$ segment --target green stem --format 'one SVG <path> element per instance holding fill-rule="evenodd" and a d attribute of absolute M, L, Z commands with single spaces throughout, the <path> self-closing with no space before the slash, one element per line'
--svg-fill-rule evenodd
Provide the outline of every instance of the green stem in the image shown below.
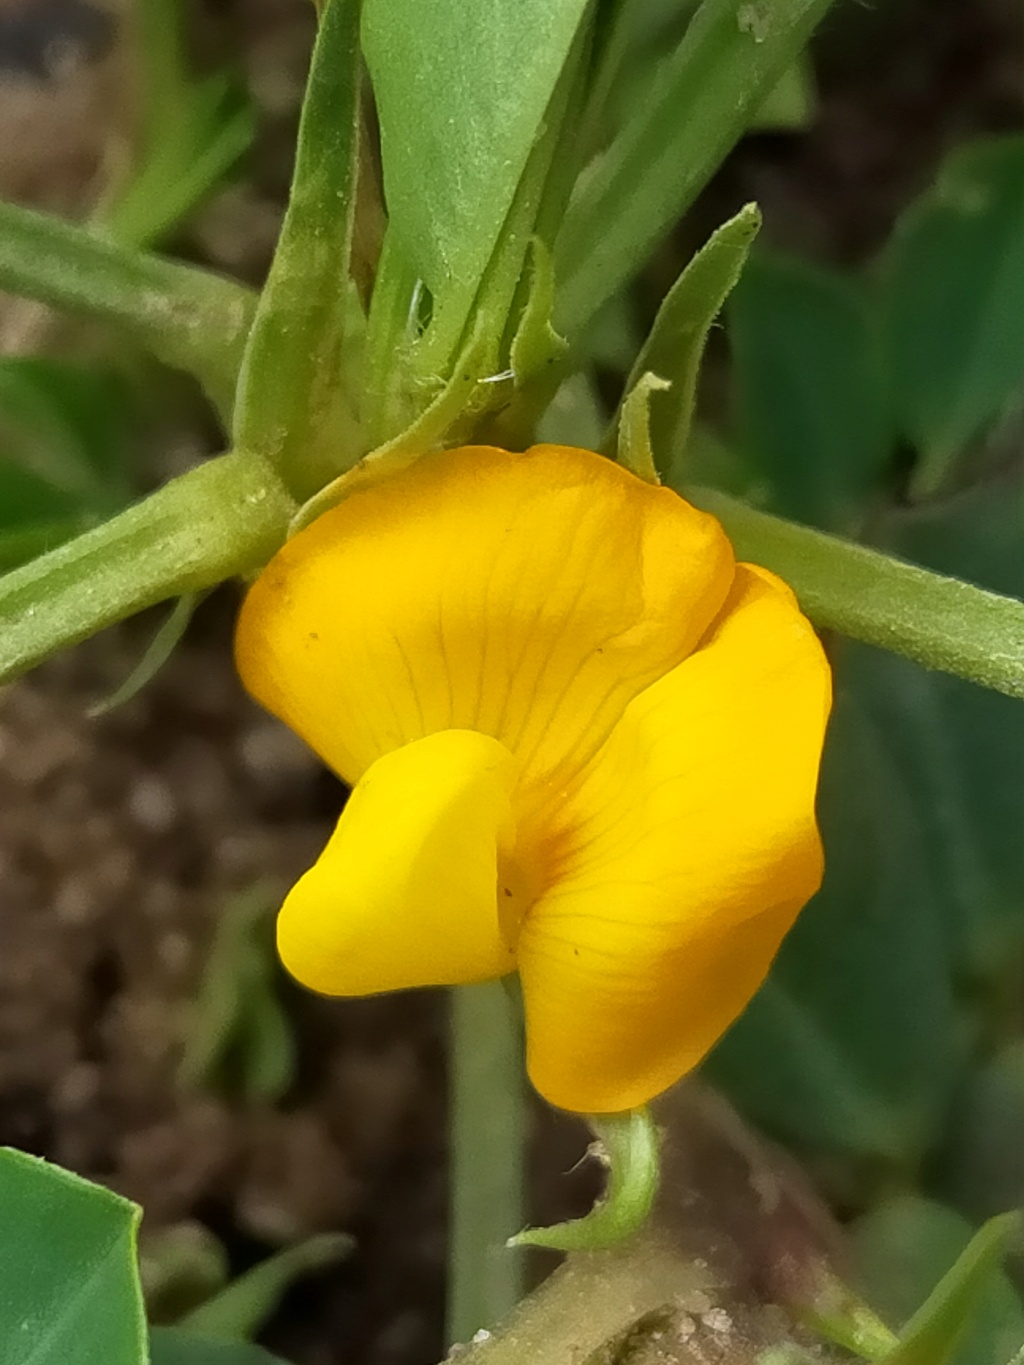
<path fill-rule="evenodd" d="M 556 247 L 556 277 L 560 282 L 556 325 L 562 333 L 573 338 L 600 307 L 636 273 L 721 164 L 783 72 L 798 53 L 830 5 L 827 0 L 705 0 L 676 51 L 669 58 L 656 85 L 589 176 L 568 211 Z"/>
<path fill-rule="evenodd" d="M 230 409 L 244 345 L 257 300 L 253 292 L 224 278 L 154 256 L 127 250 L 55 217 L 0 202 L 0 288 L 67 311 L 81 313 L 128 328 L 164 363 L 195 375 L 223 414 Z"/>
<path fill-rule="evenodd" d="M 451 1071 L 450 1168 L 451 1190 L 448 1327 L 450 1342 L 468 1342 L 479 1329 L 491 1327 L 516 1305 L 522 1294 L 521 1252 L 505 1248 L 505 1242 L 524 1222 L 523 1171 L 525 1132 L 525 1097 L 522 1066 L 521 1028 L 513 1000 L 501 981 L 456 988 L 451 1003 L 452 1048 Z"/>
<path fill-rule="evenodd" d="M 211 587 L 226 578 L 259 570 L 283 541 L 296 506 L 264 463 L 252 457 L 232 453 L 198 466 L 111 520 L 0 578 L 0 683 L 27 670 L 52 653 L 162 600 Z"/>
<path fill-rule="evenodd" d="M 719 517 L 740 558 L 760 564 L 779 574 L 795 591 L 803 608 L 814 623 L 911 658 L 925 666 L 957 675 L 1012 696 L 1024 698 L 1024 602 L 943 576 L 869 548 L 771 516 L 718 491 L 702 488 L 687 490 L 692 502 Z"/>

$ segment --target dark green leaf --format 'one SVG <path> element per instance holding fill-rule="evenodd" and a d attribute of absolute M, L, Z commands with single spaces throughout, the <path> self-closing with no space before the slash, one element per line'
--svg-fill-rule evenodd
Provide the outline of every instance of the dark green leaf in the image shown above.
<path fill-rule="evenodd" d="M 945 163 L 935 185 L 904 216 L 883 258 L 881 303 L 886 327 L 889 366 L 902 434 L 919 448 L 921 462 L 915 480 L 918 492 L 931 492 L 943 481 L 955 457 L 1024 385 L 1024 136 L 1012 135 L 957 149 Z"/>
<path fill-rule="evenodd" d="M 1024 706 L 949 678 L 924 672 L 889 656 L 873 655 L 870 673 L 864 676 L 865 696 L 909 782 L 933 856 L 954 899 L 963 972 L 986 977 L 996 998 L 1024 956 L 1024 908 L 1019 890 L 1024 883 L 1024 784 Z M 1021 482 L 1001 480 L 945 502 L 892 514 L 875 529 L 882 544 L 942 572 L 956 573 L 985 586 L 1024 596 L 1024 548 L 1020 528 Z"/>
<path fill-rule="evenodd" d="M 150 1335 L 151 1365 L 285 1365 L 285 1363 L 262 1348 L 249 1343 L 209 1339 L 178 1328 L 154 1327 Z"/>
<path fill-rule="evenodd" d="M 385 184 L 390 226 L 402 253 L 433 294 L 435 310 L 466 317 L 493 252 L 585 9 L 587 0 L 492 0 L 484 6 L 453 0 L 365 0 L 363 39 L 380 115 Z"/>
<path fill-rule="evenodd" d="M 998 1257 L 1012 1228 L 1006 1224 L 989 1225 L 972 1247 L 973 1227 L 953 1211 L 918 1196 L 902 1194 L 872 1209 L 852 1227 L 852 1248 L 864 1296 L 895 1327 L 908 1323 L 892 1358 L 893 1365 L 993 1365 L 1008 1363 L 1024 1341 L 1024 1307 L 1005 1274 L 998 1269 Z M 942 1291 L 920 1312 L 937 1287 Z M 955 1346 L 952 1355 L 943 1354 L 946 1343 Z M 955 1341 L 961 1328 L 966 1330 L 958 1346 Z M 949 1273 L 949 1281 L 938 1284 Z"/>
<path fill-rule="evenodd" d="M 0 431 L 4 444 L 4 454 L 53 490 L 54 497 L 44 506 L 29 507 L 28 520 L 70 513 L 108 515 L 125 504 L 129 493 L 128 462 L 129 439 L 135 416 L 132 399 L 124 380 L 114 373 L 41 358 L 13 357 L 0 361 Z M 10 508 L 0 499 L 0 525 L 15 524 Z M 15 505 L 23 501 L 25 488 L 20 499 L 17 489 L 12 490 Z M 6 463 L 0 467 L 0 480 L 6 476 Z"/>
<path fill-rule="evenodd" d="M 911 1167 L 926 1152 L 951 1089 L 960 1059 L 952 995 L 948 912 L 941 909 L 946 890 L 934 870 L 918 826 L 917 812 L 879 733 L 838 662 L 837 702 L 828 738 L 819 799 L 819 815 L 826 855 L 825 881 L 784 944 L 769 981 L 712 1056 L 711 1073 L 761 1123 L 807 1145 L 874 1156 Z"/>
<path fill-rule="evenodd" d="M 0 1360 L 47 1365 L 144 1365 L 146 1353 L 143 1308 L 135 1260 L 135 1240 L 140 1211 L 126 1200 L 39 1159 L 5 1148 L 0 1153 Z"/>
<path fill-rule="evenodd" d="M 941 1190 L 957 1207 L 979 1221 L 1012 1207 L 1024 1208 L 1024 1143 L 1020 1140 L 1024 1129 L 1024 1040 L 1017 1039 L 971 1073 L 961 1088 L 950 1119 L 948 1138 L 941 1163 Z"/>
<path fill-rule="evenodd" d="M 773 510 L 827 528 L 843 528 L 860 511 L 894 445 L 880 355 L 861 288 L 850 281 L 792 258 L 754 252 L 730 300 L 728 314 L 739 444 L 762 481 L 769 485 Z"/>

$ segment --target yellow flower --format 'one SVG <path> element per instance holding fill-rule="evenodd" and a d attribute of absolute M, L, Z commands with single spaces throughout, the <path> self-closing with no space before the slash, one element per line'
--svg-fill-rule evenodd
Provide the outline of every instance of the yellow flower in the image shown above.
<path fill-rule="evenodd" d="M 796 913 L 821 882 L 822 861 L 813 805 L 831 682 L 822 650 L 788 588 L 764 569 L 738 564 L 718 521 L 589 451 L 541 445 L 522 455 L 478 446 L 429 455 L 402 473 L 359 488 L 286 544 L 247 594 L 237 633 L 237 666 L 251 694 L 299 733 L 354 790 L 325 851 L 289 894 L 277 923 L 281 959 L 299 981 L 327 995 L 362 995 L 411 986 L 476 982 L 519 969 L 525 1003 L 529 1073 L 537 1089 L 556 1106 L 585 1113 L 617 1112 L 643 1104 L 695 1065 L 756 991 Z"/>

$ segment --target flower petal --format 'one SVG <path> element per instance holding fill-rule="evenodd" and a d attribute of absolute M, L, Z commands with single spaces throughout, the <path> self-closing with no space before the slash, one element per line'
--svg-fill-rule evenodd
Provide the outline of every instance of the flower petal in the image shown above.
<path fill-rule="evenodd" d="M 653 487 L 592 452 L 542 445 L 522 456 L 482 446 L 438 453 L 379 483 L 361 486 L 284 546 L 245 599 L 237 634 L 237 663 L 246 686 L 266 707 L 282 718 L 351 783 L 384 753 L 434 732 L 452 728 L 478 730 L 500 740 L 519 759 L 524 791 L 557 788 L 597 751 L 630 699 L 687 656 L 717 615 L 735 573 L 731 548 L 718 523 L 666 489 Z"/>
<path fill-rule="evenodd" d="M 500 977 L 515 967 L 511 944 L 519 925 L 504 924 L 499 906 L 499 862 L 514 840 L 509 793 L 514 782 L 514 762 L 505 748 L 489 737 L 467 731 L 447 731 L 408 745 L 376 761 L 354 789 L 323 855 L 290 892 L 278 919 L 278 947 L 284 965 L 303 985 L 331 995 L 363 995 L 410 986 L 452 984 Z"/>
<path fill-rule="evenodd" d="M 816 779 L 830 696 L 829 670 L 821 648 L 788 589 L 766 572 L 739 565 L 734 587 L 719 622 L 699 651 L 632 702 L 606 744 L 569 793 L 547 854 L 551 860 L 548 889 L 531 909 L 518 944 L 527 1016 L 528 1064 L 536 1089 L 557 1106 L 584 1112 L 613 1112 L 636 1107 L 665 1089 L 698 1062 L 756 991 L 797 911 L 820 884 L 822 861 L 814 814 Z"/>

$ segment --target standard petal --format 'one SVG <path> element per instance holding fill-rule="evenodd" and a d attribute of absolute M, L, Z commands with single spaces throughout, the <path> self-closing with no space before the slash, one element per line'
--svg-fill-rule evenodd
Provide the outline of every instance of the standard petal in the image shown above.
<path fill-rule="evenodd" d="M 410 986 L 454 984 L 502 976 L 514 968 L 512 945 L 518 925 L 508 922 L 509 886 L 499 887 L 499 868 L 514 840 L 510 801 L 515 765 L 507 750 L 489 737 L 466 731 L 447 731 L 410 744 L 376 761 L 354 789 L 332 837 L 317 863 L 292 889 L 278 918 L 278 947 L 284 965 L 303 985 L 330 995 L 363 995 Z"/>
<path fill-rule="evenodd" d="M 523 800 L 556 789 L 597 751 L 630 699 L 688 655 L 719 611 L 735 574 L 731 549 L 718 523 L 666 489 L 652 487 L 592 452 L 541 445 L 523 456 L 481 446 L 429 455 L 401 474 L 360 488 L 290 541 L 262 573 L 246 599 L 237 634 L 237 661 L 245 685 L 352 783 L 382 754 L 431 733 L 452 728 L 479 730 L 500 740 L 520 762 Z"/>
<path fill-rule="evenodd" d="M 720 621 L 697 652 L 632 702 L 604 747 L 573 786 L 548 849 L 548 888 L 531 909 L 519 941 L 519 963 L 526 1003 L 529 1071 L 538 1090 L 555 1105 L 582 1112 L 616 1112 L 645 1103 L 693 1067 L 750 1000 L 800 907 L 819 886 L 823 861 L 813 812 L 817 773 L 830 696 L 830 674 L 822 649 L 786 586 L 763 571 L 741 565 Z"/>

